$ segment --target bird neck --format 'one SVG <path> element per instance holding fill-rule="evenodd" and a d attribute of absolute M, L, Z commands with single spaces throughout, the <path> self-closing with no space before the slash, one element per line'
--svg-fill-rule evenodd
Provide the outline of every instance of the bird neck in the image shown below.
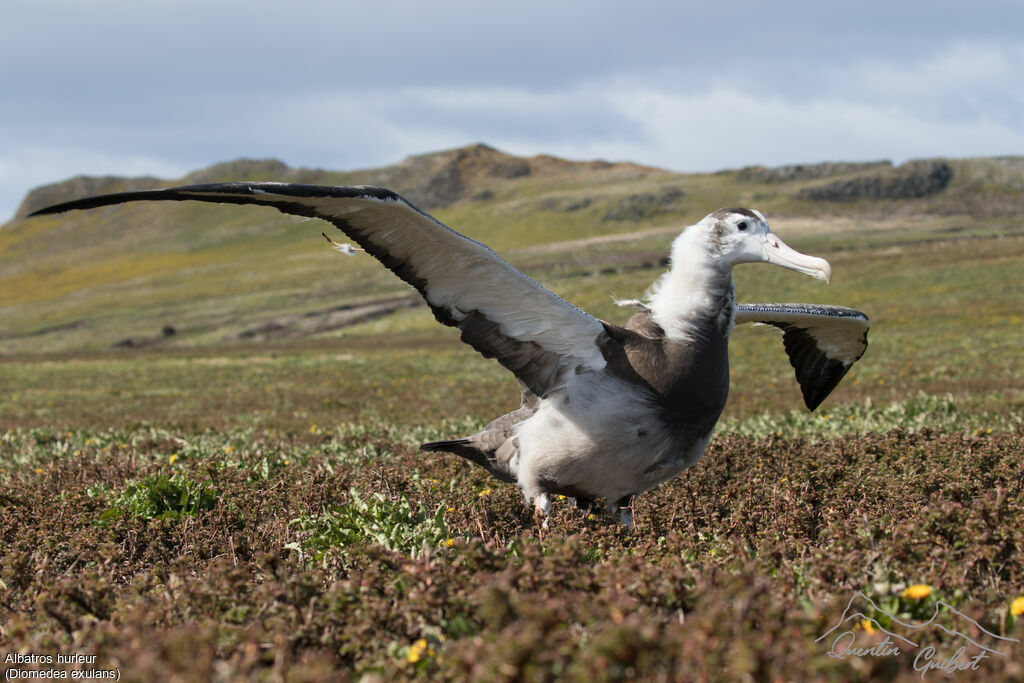
<path fill-rule="evenodd" d="M 698 245 L 687 245 L 683 233 L 673 245 L 671 268 L 651 288 L 648 298 L 652 318 L 664 330 L 667 337 L 686 340 L 700 340 L 727 337 L 732 329 L 735 297 L 731 265 L 726 265 Z"/>

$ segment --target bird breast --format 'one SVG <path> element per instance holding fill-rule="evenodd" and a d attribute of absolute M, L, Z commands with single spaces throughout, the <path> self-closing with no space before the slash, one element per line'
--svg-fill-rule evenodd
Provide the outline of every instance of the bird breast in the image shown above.
<path fill-rule="evenodd" d="M 630 382 L 601 373 L 594 372 L 575 375 L 568 386 L 543 399 L 536 413 L 519 426 L 519 442 L 518 481 L 551 481 L 552 488 L 579 491 L 613 500 L 648 489 L 660 482 L 650 480 L 652 473 L 662 463 L 688 461 L 691 449 L 682 446 L 665 421 L 658 397 L 649 390 Z"/>

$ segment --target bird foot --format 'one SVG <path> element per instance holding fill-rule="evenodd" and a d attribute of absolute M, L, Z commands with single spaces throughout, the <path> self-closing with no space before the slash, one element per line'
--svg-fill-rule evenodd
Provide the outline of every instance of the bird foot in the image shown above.
<path fill-rule="evenodd" d="M 552 505 L 550 495 L 543 493 L 534 498 L 535 515 L 539 520 L 543 520 L 541 526 L 542 529 L 548 529 L 551 505 Z"/>
<path fill-rule="evenodd" d="M 633 508 L 636 498 L 635 494 L 634 496 L 626 496 L 615 503 L 608 506 L 606 513 L 611 519 L 615 519 L 629 530 L 633 529 L 634 525 Z"/>
<path fill-rule="evenodd" d="M 585 513 L 589 513 L 592 509 L 594 505 L 594 499 L 587 497 L 576 497 L 570 499 L 575 508 Z"/>

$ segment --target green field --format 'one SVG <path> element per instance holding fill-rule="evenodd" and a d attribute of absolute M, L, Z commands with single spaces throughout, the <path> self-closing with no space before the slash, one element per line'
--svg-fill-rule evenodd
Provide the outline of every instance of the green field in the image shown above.
<path fill-rule="evenodd" d="M 610 297 L 637 297 L 661 271 L 660 262 L 677 227 L 727 203 L 760 207 L 790 246 L 832 261 L 831 286 L 770 266 L 740 266 L 735 275 L 740 301 L 807 301 L 859 307 L 873 320 L 868 352 L 814 415 L 805 411 L 778 335 L 765 327 L 734 331 L 730 404 L 704 459 L 690 471 L 638 500 L 634 532 L 557 502 L 549 530 L 540 529 L 520 493 L 456 458 L 417 452 L 421 441 L 464 434 L 513 406 L 519 392 L 508 373 L 465 347 L 421 305 L 334 329 L 255 339 L 239 333 L 335 307 L 403 296 L 407 289 L 368 257 L 343 258 L 323 246 L 320 223 L 295 221 L 274 212 L 202 205 L 138 206 L 11 223 L 0 229 L 0 654 L 95 654 L 95 662 L 55 668 L 117 669 L 125 680 L 388 680 L 396 678 L 483 680 L 922 680 L 914 662 L 947 660 L 963 641 L 936 626 L 920 638 L 936 652 L 831 657 L 826 634 L 858 591 L 866 598 L 865 619 L 851 623 L 858 648 L 879 644 L 894 615 L 920 623 L 944 603 L 937 623 L 973 636 L 963 659 L 993 649 L 976 670 L 956 671 L 955 680 L 1023 679 L 1024 621 L 1010 607 L 1024 592 L 1024 233 L 1010 214 L 956 213 L 949 192 L 1010 193 L 974 167 L 960 166 L 946 192 L 922 199 L 818 204 L 794 196 L 798 187 L 722 174 L 506 180 L 486 200 L 457 202 L 435 212 L 446 223 L 488 243 L 543 284 L 594 314 L 619 323 L 629 316 Z M 903 592 L 914 583 L 930 587 L 926 597 Z"/>

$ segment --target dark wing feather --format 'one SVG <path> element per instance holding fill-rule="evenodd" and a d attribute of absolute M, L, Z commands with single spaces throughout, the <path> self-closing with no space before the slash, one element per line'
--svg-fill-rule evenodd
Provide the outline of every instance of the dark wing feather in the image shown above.
<path fill-rule="evenodd" d="M 496 255 L 491 249 L 448 228 L 398 195 L 384 188 L 320 186 L 265 182 L 235 182 L 129 192 L 86 198 L 45 208 L 31 215 L 48 214 L 142 200 L 195 200 L 220 203 L 268 205 L 288 214 L 319 218 L 331 223 L 422 294 L 439 322 L 460 328 L 463 340 L 485 356 L 492 357 L 514 373 L 533 393 L 543 396 L 571 367 L 604 368 L 605 360 L 598 342 L 606 343 L 601 322 L 547 290 Z"/>
<path fill-rule="evenodd" d="M 793 367 L 807 407 L 813 411 L 829 395 L 867 348 L 867 335 L 870 325 L 868 317 L 862 312 L 845 307 L 802 304 L 741 304 L 736 307 L 735 324 L 760 323 L 774 326 L 782 330 L 784 347 Z"/>

